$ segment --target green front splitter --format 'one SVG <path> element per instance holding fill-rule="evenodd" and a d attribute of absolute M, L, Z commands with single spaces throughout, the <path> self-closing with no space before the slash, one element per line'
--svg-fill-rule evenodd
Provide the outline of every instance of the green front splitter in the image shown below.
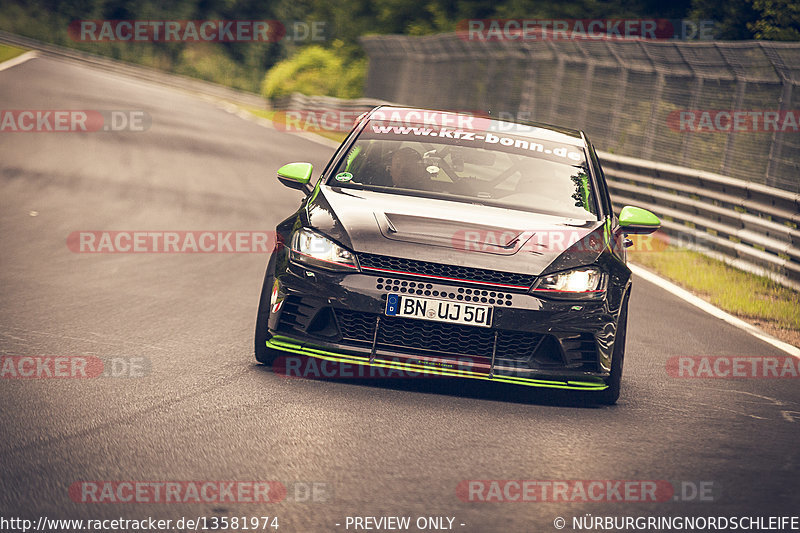
<path fill-rule="evenodd" d="M 306 346 L 290 338 L 281 336 L 274 336 L 266 342 L 268 348 L 304 355 L 322 360 L 367 366 L 417 372 L 421 374 L 452 377 L 458 377 L 537 387 L 589 391 L 601 391 L 608 388 L 607 384 L 601 380 L 595 381 L 563 381 L 543 380 L 512 376 L 487 375 L 467 370 L 437 368 L 433 368 L 418 364 L 395 361 L 386 361 L 377 357 L 371 362 L 361 357 L 340 353 L 336 353 Z"/>

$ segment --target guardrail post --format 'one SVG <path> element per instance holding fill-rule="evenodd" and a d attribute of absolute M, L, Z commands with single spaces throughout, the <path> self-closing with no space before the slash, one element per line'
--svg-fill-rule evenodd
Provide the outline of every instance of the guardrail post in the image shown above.
<path fill-rule="evenodd" d="M 657 121 L 659 104 L 660 104 L 665 84 L 665 78 L 662 72 L 656 69 L 655 62 L 649 54 L 645 45 L 643 42 L 638 42 L 650 61 L 654 72 L 656 73 L 655 89 L 651 99 L 651 110 L 649 119 L 645 129 L 644 144 L 642 148 L 641 157 L 644 159 L 652 159 L 652 154 L 655 134 L 657 129 L 656 125 Z"/>
<path fill-rule="evenodd" d="M 691 110 L 695 110 L 699 101 L 704 88 L 704 78 L 696 75 L 695 73 L 694 87 L 693 87 L 688 109 Z M 692 136 L 695 135 L 690 130 L 685 132 L 681 132 L 683 137 L 682 141 L 680 161 L 682 165 L 687 164 L 689 156 L 689 149 L 691 145 Z"/>
<path fill-rule="evenodd" d="M 609 131 L 610 142 L 617 143 L 619 140 L 619 134 L 622 110 L 625 103 L 628 88 L 629 70 L 625 63 L 616 51 L 614 47 L 610 45 L 609 41 L 604 41 L 604 43 L 610 53 L 615 59 L 621 72 L 620 77 L 619 88 L 617 92 L 613 109 L 611 116 L 611 121 Z M 614 147 L 619 149 L 619 146 Z"/>
<path fill-rule="evenodd" d="M 533 57 L 533 51 L 530 46 L 526 45 L 524 49 L 524 53 L 525 57 L 522 64 L 525 65 L 525 79 L 522 85 L 521 90 L 520 101 L 517 112 L 518 116 L 523 109 L 527 113 L 527 117 L 532 118 L 537 116 L 536 99 L 537 86 L 538 82 L 537 69 Z"/>
<path fill-rule="evenodd" d="M 733 73 L 736 80 L 736 89 L 734 94 L 733 111 L 741 111 L 747 84 L 746 78 L 746 74 L 740 64 L 729 61 L 727 55 L 720 49 L 718 44 L 714 43 L 715 48 Z M 736 131 L 733 126 L 733 117 L 731 117 L 731 130 L 726 134 L 723 150 L 723 155 L 720 172 L 724 174 L 728 172 L 731 166 L 732 153 L 735 142 Z"/>
<path fill-rule="evenodd" d="M 550 40 L 544 41 L 554 54 L 557 60 L 557 64 L 553 87 L 556 88 L 560 87 L 563 81 L 564 70 L 565 68 L 565 59 L 554 44 Z M 554 122 L 557 115 L 557 113 L 560 92 L 552 91 L 550 97 L 551 97 L 547 120 L 549 122 Z"/>
<path fill-rule="evenodd" d="M 579 104 L 579 108 L 576 122 L 583 125 L 586 121 L 586 117 L 588 109 L 588 103 L 591 93 L 594 76 L 595 64 L 578 40 L 577 47 L 582 53 L 586 69 L 584 78 L 583 95 Z"/>
<path fill-rule="evenodd" d="M 762 41 L 758 42 L 767 57 L 770 59 L 782 83 L 782 88 L 779 107 L 782 116 L 790 107 L 794 82 L 790 71 L 786 64 L 773 47 Z M 779 129 L 772 134 L 765 179 L 768 186 L 781 187 L 780 179 L 776 174 L 777 172 L 776 167 L 782 157 L 782 152 L 784 144 L 784 132 Z M 800 190 L 797 186 L 794 191 Z"/>

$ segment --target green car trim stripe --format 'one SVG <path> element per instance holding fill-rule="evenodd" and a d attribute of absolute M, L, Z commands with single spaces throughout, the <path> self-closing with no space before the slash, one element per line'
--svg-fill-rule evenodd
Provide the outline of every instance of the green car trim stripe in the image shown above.
<path fill-rule="evenodd" d="M 438 368 L 433 368 L 418 364 L 395 361 L 384 361 L 376 358 L 372 363 L 368 360 L 361 357 L 340 353 L 332 352 L 306 346 L 288 337 L 280 336 L 275 336 L 265 342 L 268 348 L 304 355 L 324 360 L 400 370 L 411 370 L 424 374 L 452 377 L 461 377 L 536 387 L 591 391 L 601 391 L 609 388 L 602 380 L 594 381 L 556 381 L 535 379 L 511 376 L 491 376 L 466 370 L 461 370 Z"/>

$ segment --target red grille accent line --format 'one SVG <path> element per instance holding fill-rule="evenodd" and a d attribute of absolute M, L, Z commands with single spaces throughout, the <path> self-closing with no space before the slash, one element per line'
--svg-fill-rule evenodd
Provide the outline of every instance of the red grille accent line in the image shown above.
<path fill-rule="evenodd" d="M 526 291 L 531 287 L 536 279 L 534 275 L 498 271 L 486 269 L 438 263 L 366 253 L 358 253 L 359 263 L 363 271 L 367 271 L 423 277 L 441 280 L 477 284 L 485 286 L 493 286 Z"/>
<path fill-rule="evenodd" d="M 362 267 L 362 270 L 369 270 L 379 272 L 394 274 L 408 275 L 433 279 L 477 284 L 496 287 L 501 287 L 525 290 L 529 290 L 529 286 L 513 285 L 499 283 L 489 282 L 458 278 L 453 278 L 409 272 L 392 270 L 370 267 Z"/>

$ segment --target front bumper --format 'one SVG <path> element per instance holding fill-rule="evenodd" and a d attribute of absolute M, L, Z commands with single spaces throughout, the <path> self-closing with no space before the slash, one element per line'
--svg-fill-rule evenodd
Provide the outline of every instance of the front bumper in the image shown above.
<path fill-rule="evenodd" d="M 463 378 L 467 378 L 504 383 L 539 387 L 591 391 L 600 391 L 608 388 L 603 380 L 587 378 L 583 381 L 577 380 L 540 379 L 528 377 L 498 374 L 489 374 L 478 372 L 470 368 L 454 364 L 450 365 L 444 363 L 440 366 L 432 366 L 416 362 L 411 359 L 401 360 L 381 354 L 372 358 L 329 351 L 304 343 L 300 343 L 287 337 L 277 336 L 267 340 L 267 346 L 273 349 L 316 358 L 325 361 L 393 370 L 399 371 L 404 376 L 420 375 Z M 392 377 L 390 372 L 387 377 Z"/>
<path fill-rule="evenodd" d="M 398 274 L 380 276 L 361 273 L 331 273 L 288 262 L 285 270 L 277 273 L 274 298 L 269 320 L 269 348 L 329 361 L 431 375 L 468 378 L 541 387 L 599 391 L 606 388 L 617 318 L 609 311 L 606 300 L 560 301 L 540 298 L 523 289 L 496 287 L 452 280 L 436 280 Z M 386 298 L 389 293 L 417 295 L 457 301 L 471 301 L 493 306 L 492 328 L 459 325 L 385 315 Z"/>

